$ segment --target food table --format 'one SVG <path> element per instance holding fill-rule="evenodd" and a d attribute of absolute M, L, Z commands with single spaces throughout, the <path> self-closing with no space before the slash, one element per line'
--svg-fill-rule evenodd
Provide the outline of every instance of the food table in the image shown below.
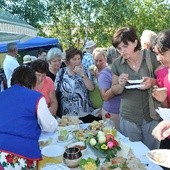
<path fill-rule="evenodd" d="M 127 145 L 131 148 L 133 152 L 137 159 L 138 158 L 141 162 L 141 163 L 145 164 L 146 169 L 149 170 L 163 170 L 161 167 L 151 162 L 146 156 L 149 150 L 142 142 L 132 142 L 126 137 L 121 134 L 122 133 L 117 132 L 117 137 L 118 135 L 119 140 Z M 55 133 L 48 133 L 42 132 L 40 139 L 48 139 L 48 138 L 52 139 L 52 143 L 51 141 L 50 145 L 56 145 L 60 146 L 64 148 L 69 144 L 75 141 L 74 137 L 73 137 L 71 132 L 70 132 L 68 140 L 65 142 L 61 142 L 57 140 L 57 134 Z M 96 156 L 88 146 L 87 149 L 86 153 L 83 157 L 83 158 L 87 158 L 90 157 L 96 159 Z M 43 168 L 47 162 L 48 165 L 48 160 L 50 159 L 45 159 L 39 162 L 39 166 L 38 168 L 39 170 L 43 170 L 42 166 Z M 62 167 L 66 167 L 63 169 L 68 169 L 64 163 L 60 161 L 63 161 L 62 160 L 58 160 L 53 162 L 54 163 L 60 163 Z M 71 168 L 69 169 L 76 170 L 80 170 L 79 166 L 78 168 Z M 83 128 L 87 126 L 84 124 L 81 125 L 82 129 Z M 100 158 L 101 163 L 102 163 L 104 159 Z"/>

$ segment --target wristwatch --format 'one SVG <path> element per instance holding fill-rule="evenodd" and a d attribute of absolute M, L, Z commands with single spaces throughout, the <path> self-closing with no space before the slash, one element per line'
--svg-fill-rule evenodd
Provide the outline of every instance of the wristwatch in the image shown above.
<path fill-rule="evenodd" d="M 86 76 L 84 74 L 80 77 L 84 78 Z"/>

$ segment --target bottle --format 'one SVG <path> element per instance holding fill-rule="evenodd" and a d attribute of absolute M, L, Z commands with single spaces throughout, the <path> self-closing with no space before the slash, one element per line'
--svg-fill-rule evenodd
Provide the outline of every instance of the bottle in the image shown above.
<path fill-rule="evenodd" d="M 103 124 L 103 132 L 106 134 L 111 134 L 115 136 L 116 134 L 115 124 L 114 123 L 111 119 L 111 115 L 112 114 L 109 113 L 105 114 L 105 120 Z"/>

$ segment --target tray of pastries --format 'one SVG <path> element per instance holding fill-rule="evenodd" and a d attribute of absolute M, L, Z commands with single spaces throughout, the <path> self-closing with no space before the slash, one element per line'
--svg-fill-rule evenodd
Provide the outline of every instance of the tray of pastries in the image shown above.
<path fill-rule="evenodd" d="M 80 126 L 81 120 L 77 117 L 79 116 L 62 116 L 62 118 L 60 119 L 58 119 L 58 129 L 60 130 L 64 130 L 71 131 L 78 130 Z"/>

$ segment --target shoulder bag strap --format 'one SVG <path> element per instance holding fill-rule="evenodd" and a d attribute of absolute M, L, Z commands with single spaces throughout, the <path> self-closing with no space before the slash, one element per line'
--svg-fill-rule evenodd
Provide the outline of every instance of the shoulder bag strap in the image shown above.
<path fill-rule="evenodd" d="M 57 86 L 57 90 L 60 90 L 62 79 L 63 81 L 64 69 L 65 68 L 61 68 L 59 76 L 59 82 Z"/>
<path fill-rule="evenodd" d="M 145 52 L 146 56 L 145 54 L 146 59 L 146 63 L 149 70 L 150 77 L 154 77 L 153 68 L 151 60 L 150 51 L 151 50 L 145 50 Z"/>

